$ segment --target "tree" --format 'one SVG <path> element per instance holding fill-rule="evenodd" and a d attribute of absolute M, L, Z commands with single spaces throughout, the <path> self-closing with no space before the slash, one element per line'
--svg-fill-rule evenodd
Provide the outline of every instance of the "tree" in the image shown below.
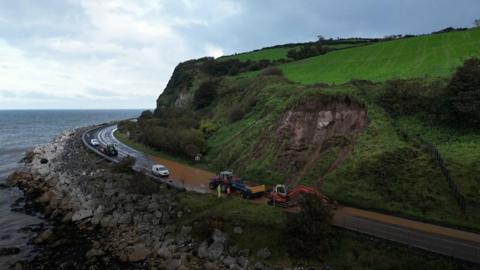
<path fill-rule="evenodd" d="M 203 83 L 202 83 L 199 88 L 195 91 L 194 95 L 193 102 L 196 107 L 197 108 L 201 108 L 205 107 L 209 105 L 216 99 L 217 95 L 216 86 L 217 88 L 217 82 L 215 81 L 207 81 Z"/>
<path fill-rule="evenodd" d="M 142 112 L 139 118 L 141 119 L 139 120 L 145 120 L 150 119 L 154 116 L 153 115 L 152 111 L 148 110 L 146 110 Z"/>
<path fill-rule="evenodd" d="M 462 66 L 458 67 L 448 86 L 448 93 L 452 108 L 455 114 L 455 121 L 462 124 L 480 124 L 480 59 L 476 58 L 471 58 L 466 60 Z"/>
<path fill-rule="evenodd" d="M 480 27 L 480 19 L 476 19 L 475 21 L 474 19 L 474 23 L 475 27 Z"/>
<path fill-rule="evenodd" d="M 332 218 L 332 214 L 329 208 L 322 203 L 318 198 L 312 195 L 307 195 L 300 201 L 301 211 L 298 213 L 293 213 L 288 215 L 285 233 L 288 253 L 294 256 L 307 258 L 312 257 L 317 257 L 327 249 L 332 232 L 331 226 Z"/>

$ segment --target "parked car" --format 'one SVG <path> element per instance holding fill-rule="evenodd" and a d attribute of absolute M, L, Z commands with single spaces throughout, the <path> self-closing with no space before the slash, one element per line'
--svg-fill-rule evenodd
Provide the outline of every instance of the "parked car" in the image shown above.
<path fill-rule="evenodd" d="M 157 164 L 156 164 L 152 166 L 152 173 L 157 176 L 163 177 L 167 177 L 169 176 L 169 172 L 167 168 L 165 166 Z"/>
<path fill-rule="evenodd" d="M 99 146 L 100 144 L 98 140 L 94 138 L 93 140 L 92 138 L 90 142 L 92 146 Z"/>

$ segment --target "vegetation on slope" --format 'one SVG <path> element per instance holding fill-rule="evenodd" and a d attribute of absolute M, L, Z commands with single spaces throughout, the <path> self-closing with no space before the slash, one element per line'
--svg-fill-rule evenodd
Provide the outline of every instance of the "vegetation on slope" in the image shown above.
<path fill-rule="evenodd" d="M 131 139 L 190 159 L 199 152 L 212 170 L 230 168 L 243 177 L 256 182 L 268 184 L 301 182 L 320 186 L 325 193 L 340 202 L 361 207 L 381 210 L 429 221 L 480 230 L 480 220 L 478 210 L 480 183 L 478 170 L 480 138 L 474 122 L 478 114 L 476 86 L 466 87 L 465 81 L 477 83 L 475 59 L 464 75 L 449 78 L 462 60 L 480 53 L 474 45 L 479 42 L 479 29 L 458 32 L 451 32 L 391 41 L 329 53 L 325 55 L 265 69 L 249 76 L 238 75 L 239 70 L 249 67 L 252 63 L 238 65 L 239 61 L 194 60 L 178 65 L 164 93 L 159 97 L 154 115 L 140 119 L 139 123 L 127 129 Z M 356 119 L 343 133 L 334 128 L 319 136 L 322 140 L 313 139 L 308 132 L 302 135 L 303 140 L 293 140 L 298 122 L 290 122 L 286 119 L 318 119 L 313 116 L 329 112 L 367 113 L 368 123 L 366 129 Z M 436 146 L 467 204 L 466 213 L 462 213 L 437 163 L 422 145 L 408 139 L 417 135 Z M 354 81 L 339 85 L 316 84 L 306 85 L 289 81 L 283 75 L 302 83 L 344 81 L 356 78 L 369 78 L 380 82 Z M 189 131 L 191 136 L 174 136 L 181 130 Z M 307 120 L 303 125 L 303 130 L 314 130 Z M 354 136 L 350 130 L 365 130 Z M 151 134 L 147 130 L 159 130 Z M 457 91 L 455 87 L 468 90 Z M 166 141 L 162 137 L 173 138 Z"/>
<path fill-rule="evenodd" d="M 334 269 L 454 269 L 476 269 L 450 259 L 438 256 L 419 250 L 413 250 L 401 245 L 337 229 L 333 229 L 329 232 L 328 241 L 324 239 L 311 238 L 317 242 L 309 242 L 316 245 L 319 240 L 324 251 L 306 259 L 302 256 L 287 256 L 292 238 L 296 238 L 297 234 L 288 235 L 289 232 L 294 234 L 293 228 L 286 227 L 287 219 L 293 221 L 297 219 L 306 222 L 300 217 L 290 216 L 285 212 L 267 205 L 260 205 L 236 197 L 219 199 L 212 194 L 192 194 L 188 196 L 176 196 L 178 202 L 191 210 L 192 214 L 186 215 L 178 221 L 182 225 L 193 226 L 193 233 L 200 239 L 206 239 L 215 228 L 228 233 L 229 237 L 229 245 L 239 250 L 249 249 L 249 257 L 258 261 L 264 259 L 256 257 L 257 251 L 267 246 L 271 253 L 271 257 L 263 261 L 271 265 L 288 267 L 302 265 L 322 269 L 328 266 Z M 241 233 L 234 233 L 235 226 L 243 229 Z M 300 224 L 304 227 L 308 224 Z M 303 248 L 309 248 L 305 244 Z"/>

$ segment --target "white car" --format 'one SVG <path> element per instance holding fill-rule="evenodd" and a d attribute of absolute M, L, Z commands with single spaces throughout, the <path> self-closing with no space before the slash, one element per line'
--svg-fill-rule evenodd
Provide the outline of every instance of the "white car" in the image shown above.
<path fill-rule="evenodd" d="M 93 140 L 92 138 L 90 142 L 92 146 L 99 146 L 100 145 L 98 140 L 94 138 Z"/>
<path fill-rule="evenodd" d="M 162 165 L 157 164 L 152 166 L 152 173 L 157 176 L 163 177 L 167 177 L 169 176 L 169 172 L 167 168 L 166 167 Z"/>

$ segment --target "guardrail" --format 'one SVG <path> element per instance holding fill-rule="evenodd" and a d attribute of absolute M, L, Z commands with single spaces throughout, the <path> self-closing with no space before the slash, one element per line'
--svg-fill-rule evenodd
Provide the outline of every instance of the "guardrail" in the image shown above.
<path fill-rule="evenodd" d="M 118 163 L 120 161 L 107 155 L 106 155 L 98 150 L 89 143 L 86 138 L 87 134 L 91 134 L 94 131 L 98 129 L 107 127 L 111 125 L 114 125 L 114 123 L 105 123 L 90 129 L 86 131 L 82 134 L 82 141 L 85 147 L 101 157 L 109 161 L 114 163 Z M 174 188 L 179 191 L 184 191 L 186 190 L 184 186 L 172 180 L 168 181 L 164 179 L 157 177 L 148 171 L 138 167 L 133 166 L 132 169 L 137 172 L 141 173 L 151 178 L 166 184 L 171 187 Z"/>

